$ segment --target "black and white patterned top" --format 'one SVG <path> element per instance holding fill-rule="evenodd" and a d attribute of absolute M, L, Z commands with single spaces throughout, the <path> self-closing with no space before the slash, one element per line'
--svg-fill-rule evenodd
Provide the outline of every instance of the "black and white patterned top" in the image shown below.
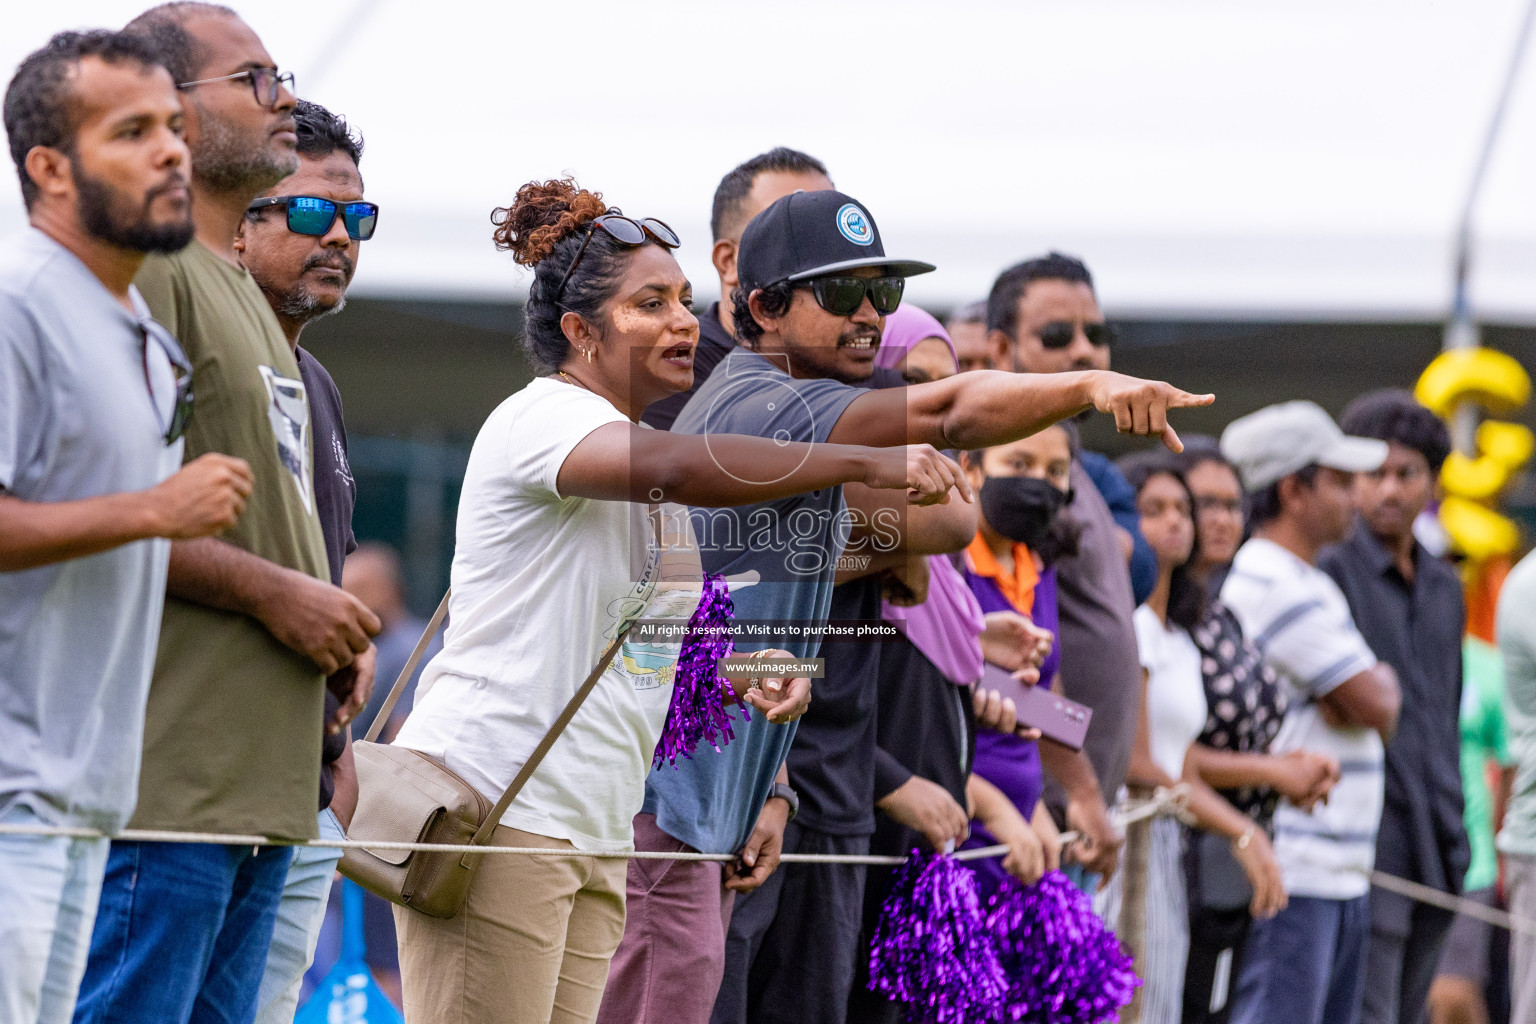
<path fill-rule="evenodd" d="M 1272 668 L 1265 663 L 1259 649 L 1245 637 L 1236 615 L 1219 602 L 1212 602 L 1192 637 L 1202 656 L 1202 674 L 1208 710 L 1206 722 L 1196 741 L 1208 747 L 1242 753 L 1266 753 L 1279 730 L 1287 710 L 1288 698 Z M 1271 820 L 1279 795 L 1269 788 L 1245 787 L 1222 793 L 1238 809 L 1265 826 Z"/>

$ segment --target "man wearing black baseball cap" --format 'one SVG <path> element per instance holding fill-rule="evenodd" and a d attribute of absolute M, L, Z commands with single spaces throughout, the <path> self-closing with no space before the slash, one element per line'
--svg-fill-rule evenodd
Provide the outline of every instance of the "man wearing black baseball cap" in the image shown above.
<path fill-rule="evenodd" d="M 1167 419 L 1168 410 L 1212 402 L 1165 385 L 1098 370 L 1040 376 L 978 371 L 920 385 L 872 391 L 853 386 L 871 376 L 885 316 L 899 306 L 906 277 L 935 269 L 929 263 L 886 256 L 877 225 L 865 207 L 844 193 L 824 191 L 785 195 L 752 220 L 742 235 L 733 313 L 739 347 L 729 353 L 677 418 L 673 431 L 711 434 L 732 432 L 810 442 L 851 440 L 879 446 L 926 442 L 945 448 L 974 448 L 1006 443 L 1091 407 L 1114 414 L 1120 429 L 1180 444 Z M 737 911 L 714 1021 L 842 1022 L 857 957 L 863 874 L 837 868 L 769 877 L 779 850 L 745 853 L 735 873 L 757 890 Z M 812 494 L 743 508 L 693 511 L 704 564 L 709 572 L 756 573 L 760 582 L 733 595 L 737 619 L 777 623 L 767 634 L 738 638 L 738 651 L 780 646 L 799 658 L 815 657 L 831 605 L 835 571 L 851 532 L 841 487 Z M 644 809 L 679 845 L 707 851 L 741 850 L 765 802 L 777 794 L 794 799 L 776 780 L 796 730 L 753 718 L 724 749 L 651 774 Z M 904 517 L 902 547 L 911 555 L 959 548 L 968 538 L 945 538 L 944 518 L 971 514 L 959 502 Z M 867 850 L 868 835 L 832 835 L 793 821 L 785 832 L 784 851 L 854 853 Z M 873 803 L 873 777 L 863 784 L 865 805 Z M 720 894 L 699 892 L 697 903 L 717 902 Z M 857 764 L 843 749 L 836 763 Z"/>

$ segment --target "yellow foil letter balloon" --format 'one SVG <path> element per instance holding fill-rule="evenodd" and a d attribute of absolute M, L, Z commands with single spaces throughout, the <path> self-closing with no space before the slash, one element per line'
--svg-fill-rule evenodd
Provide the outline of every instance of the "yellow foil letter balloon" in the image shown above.
<path fill-rule="evenodd" d="M 1475 562 L 1513 553 L 1520 543 L 1517 525 L 1490 507 L 1520 467 L 1530 460 L 1536 441 L 1530 430 L 1520 424 L 1491 420 L 1482 423 L 1475 434 L 1475 455 L 1453 452 L 1443 466 L 1439 479 L 1445 494 L 1439 513 L 1441 522 L 1458 550 Z M 1476 347 L 1444 351 L 1424 370 L 1414 392 L 1418 401 L 1443 419 L 1452 420 L 1458 407 L 1469 402 L 1498 415 L 1520 410 L 1530 398 L 1531 380 L 1522 366 L 1509 355 L 1488 348 Z"/>

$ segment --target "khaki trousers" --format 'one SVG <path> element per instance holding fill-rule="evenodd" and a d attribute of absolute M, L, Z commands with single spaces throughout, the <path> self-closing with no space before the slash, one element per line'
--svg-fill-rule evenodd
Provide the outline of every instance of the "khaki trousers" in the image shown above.
<path fill-rule="evenodd" d="M 400 906 L 394 906 L 406 1020 L 413 1024 L 592 1024 L 598 1013 L 611 959 L 624 933 L 626 860 L 593 858 L 576 852 L 569 842 L 498 825 L 491 840 L 492 846 L 535 847 L 573 850 L 572 856 L 487 855 L 471 886 L 464 909 L 454 919 L 440 920 Z"/>

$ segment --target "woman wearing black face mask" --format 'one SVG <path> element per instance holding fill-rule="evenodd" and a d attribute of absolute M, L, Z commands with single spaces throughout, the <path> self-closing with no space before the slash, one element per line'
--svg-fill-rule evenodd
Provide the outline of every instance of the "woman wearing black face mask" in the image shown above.
<path fill-rule="evenodd" d="M 1020 643 L 1032 642 L 1032 634 L 1009 630 L 1026 619 L 1054 636 L 1058 622 L 1053 562 L 1074 549 L 1074 523 L 1060 512 L 1070 500 L 1070 472 L 1074 453 L 1068 429 L 1057 425 L 1014 443 L 964 455 L 964 462 L 981 510 L 978 534 L 965 553 L 964 575 L 989 622 L 982 642 L 988 661 L 1011 670 L 1018 664 Z M 1035 742 L 1012 735 L 978 732 L 973 772 L 1000 790 L 1042 835 L 1048 867 L 1055 867 L 1058 859 L 1054 825 L 1040 800 L 1043 783 L 1040 751 Z M 970 862 L 985 894 L 1002 881 L 1004 873 L 994 860 Z M 1054 646 L 1041 664 L 1038 685 L 1053 686 L 1061 658 Z M 1103 801 L 1078 800 L 1076 814 L 1103 814 Z M 972 845 L 984 845 L 992 841 L 983 828 L 973 825 Z M 1055 753 L 1071 759 L 1083 758 L 1062 748 Z M 1091 768 L 1074 774 L 1092 780 Z"/>

